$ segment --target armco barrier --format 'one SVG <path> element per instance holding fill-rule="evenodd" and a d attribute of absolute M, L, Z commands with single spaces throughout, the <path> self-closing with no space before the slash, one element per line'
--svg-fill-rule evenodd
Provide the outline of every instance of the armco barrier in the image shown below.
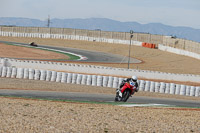
<path fill-rule="evenodd" d="M 141 78 L 151 79 L 166 80 L 182 81 L 187 82 L 195 82 L 199 83 L 200 81 L 200 75 L 182 74 L 178 74 L 168 73 L 153 71 L 142 70 L 132 69 L 116 68 L 99 66 L 87 65 L 82 65 L 66 63 L 60 63 L 41 61 L 22 61 L 14 59 L 4 59 L 7 65 L 5 66 L 9 67 L 13 67 L 14 66 L 18 68 L 30 68 L 34 69 L 47 70 L 64 71 L 78 73 L 93 74 L 105 75 L 122 76 L 130 77 L 133 75 L 135 75 Z"/>
<path fill-rule="evenodd" d="M 1 74 L 0 72 L 1 77 L 8 78 L 14 77 L 12 78 L 28 79 L 46 81 L 58 82 L 63 83 L 81 84 L 85 85 L 100 86 L 114 88 L 118 88 L 121 83 L 123 79 L 123 78 L 114 77 L 110 76 L 92 75 L 88 75 L 73 73 L 58 72 L 54 71 L 41 70 L 37 69 L 19 68 L 4 67 L 0 67 L 1 70 L 2 68 Z M 139 84 L 139 90 L 142 91 L 155 92 L 160 93 L 171 94 L 182 95 L 199 97 L 200 95 L 200 87 L 190 86 L 181 85 L 172 83 L 156 82 L 150 81 L 138 80 Z M 12 75 L 16 75 L 17 76 L 12 76 Z"/>

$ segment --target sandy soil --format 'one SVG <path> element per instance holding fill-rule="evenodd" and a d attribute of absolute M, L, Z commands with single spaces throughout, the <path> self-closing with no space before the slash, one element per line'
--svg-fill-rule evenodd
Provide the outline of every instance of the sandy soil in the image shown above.
<path fill-rule="evenodd" d="M 8 98 L 2 98 L 1 96 L 0 101 L 0 132 L 4 132 L 8 133 L 15 132 L 27 132 L 32 133 L 36 132 L 61 133 L 67 132 L 74 133 L 80 132 L 103 133 L 111 132 L 122 133 L 149 132 L 153 132 L 157 133 L 162 132 L 174 132 L 179 133 L 188 132 L 200 132 L 200 126 L 199 115 L 200 111 L 196 110 L 181 110 L 165 109 L 139 108 L 137 107 L 131 108 L 122 107 L 111 105 L 89 104 L 58 102 L 35 100 L 28 100 Z"/>
<path fill-rule="evenodd" d="M 3 44 L 4 43 L 0 43 L 0 57 L 15 58 L 19 58 L 36 59 L 69 59 L 69 57 L 63 54 L 58 53 L 54 52 L 47 51 L 38 49 L 23 47 L 16 46 Z"/>

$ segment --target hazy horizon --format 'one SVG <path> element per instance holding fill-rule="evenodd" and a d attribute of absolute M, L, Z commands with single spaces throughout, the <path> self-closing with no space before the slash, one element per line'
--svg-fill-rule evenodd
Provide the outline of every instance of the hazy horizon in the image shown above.
<path fill-rule="evenodd" d="M 166 1 L 156 0 L 111 0 L 72 0 L 74 1 L 68 0 L 1 0 L 0 9 L 0 17 L 16 17 L 25 18 L 38 19 L 44 21 L 48 18 L 49 14 L 53 20 L 53 18 L 62 19 L 70 19 L 79 18 L 83 19 L 92 18 L 106 18 L 118 21 L 125 22 L 137 22 L 142 24 L 155 23 L 161 23 L 165 25 L 189 27 L 196 29 L 200 29 L 200 0 L 170 0 Z"/>

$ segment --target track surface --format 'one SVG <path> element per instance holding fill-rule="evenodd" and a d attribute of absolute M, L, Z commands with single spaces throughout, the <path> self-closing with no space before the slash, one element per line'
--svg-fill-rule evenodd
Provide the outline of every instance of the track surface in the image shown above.
<path fill-rule="evenodd" d="M 69 52 L 84 56 L 88 58 L 87 60 L 81 60 L 81 62 L 93 62 L 110 63 L 128 63 L 128 57 L 124 57 L 120 55 L 109 54 L 109 53 L 98 52 L 83 50 L 72 48 L 61 47 L 57 47 L 42 45 L 37 45 L 40 47 L 44 48 L 48 48 L 57 50 L 61 50 L 67 52 Z M 12 42 L 0 41 L 0 42 L 4 43 L 19 44 L 23 46 L 29 46 L 28 44 Z M 137 59 L 131 58 L 130 59 L 130 63 L 141 63 L 141 61 Z M 64 60 L 67 61 L 69 60 Z"/>
<path fill-rule="evenodd" d="M 46 91 L 41 91 L 23 90 L 17 90 L 1 89 L 0 92 L 0 96 L 11 96 L 20 97 L 33 98 L 52 99 L 71 100 L 85 101 L 102 102 L 113 102 L 114 100 L 115 95 L 101 94 L 96 94 L 78 93 L 64 92 Z M 157 98 L 136 96 L 132 96 L 127 102 L 127 103 L 140 104 L 163 104 L 172 106 L 187 107 L 200 107 L 200 101 L 181 100 L 173 99 Z"/>

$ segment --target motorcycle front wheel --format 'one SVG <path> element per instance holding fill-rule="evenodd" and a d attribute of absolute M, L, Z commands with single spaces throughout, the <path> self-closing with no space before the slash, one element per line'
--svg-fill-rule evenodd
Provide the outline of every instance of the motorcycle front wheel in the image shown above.
<path fill-rule="evenodd" d="M 123 92 L 122 99 L 121 101 L 126 102 L 128 99 L 130 95 L 130 91 L 128 90 L 126 90 Z"/>

